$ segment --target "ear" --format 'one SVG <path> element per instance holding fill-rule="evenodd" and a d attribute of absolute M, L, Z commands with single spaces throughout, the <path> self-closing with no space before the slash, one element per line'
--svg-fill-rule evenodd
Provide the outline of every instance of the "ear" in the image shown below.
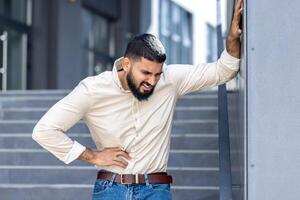
<path fill-rule="evenodd" d="M 131 63 L 129 59 L 130 58 L 124 57 L 122 61 L 122 65 L 125 72 L 128 72 L 131 66 Z"/>

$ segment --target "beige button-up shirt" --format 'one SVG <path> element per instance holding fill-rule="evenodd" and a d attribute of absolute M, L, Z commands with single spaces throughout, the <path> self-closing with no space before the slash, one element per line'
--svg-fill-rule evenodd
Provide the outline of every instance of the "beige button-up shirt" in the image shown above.
<path fill-rule="evenodd" d="M 173 113 L 177 99 L 181 96 L 194 91 L 206 89 L 226 82 L 235 77 L 239 69 L 239 59 L 230 56 L 225 49 L 216 63 L 200 64 L 196 66 L 188 65 L 163 65 L 163 73 L 158 83 L 152 96 L 146 101 L 140 102 L 133 96 L 131 92 L 122 88 L 115 65 L 112 71 L 107 71 L 95 76 L 88 77 L 83 80 L 65 97 L 52 106 L 49 110 L 39 121 L 34 128 L 32 136 L 35 141 L 62 161 L 67 164 L 77 159 L 86 147 L 68 137 L 66 133 L 72 126 L 82 119 L 86 124 L 98 150 L 109 147 L 119 147 L 128 152 L 132 158 L 129 163 L 126 169 L 115 166 L 106 167 L 96 166 L 99 169 L 103 169 L 122 174 L 138 174 L 157 172 L 165 172 L 167 169 L 167 165 L 170 148 L 170 138 Z"/>

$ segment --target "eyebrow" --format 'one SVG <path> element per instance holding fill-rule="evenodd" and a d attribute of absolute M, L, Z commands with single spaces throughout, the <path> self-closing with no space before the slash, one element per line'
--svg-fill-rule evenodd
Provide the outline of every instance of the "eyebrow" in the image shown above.
<path fill-rule="evenodd" d="M 140 71 L 152 74 L 154 74 L 150 72 L 146 70 L 143 69 Z M 156 75 L 160 75 L 164 72 L 162 71 L 160 72 L 155 74 Z"/>

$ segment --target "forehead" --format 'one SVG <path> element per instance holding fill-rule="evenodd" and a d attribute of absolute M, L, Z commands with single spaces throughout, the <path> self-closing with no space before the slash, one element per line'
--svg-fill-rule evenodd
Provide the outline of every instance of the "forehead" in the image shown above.
<path fill-rule="evenodd" d="M 145 70 L 146 70 L 153 73 L 158 73 L 162 71 L 162 69 L 163 63 L 159 63 L 154 61 L 149 61 L 151 60 L 146 59 L 143 57 L 142 56 L 140 60 L 137 60 L 133 61 L 133 65 L 132 63 L 134 69 Z"/>

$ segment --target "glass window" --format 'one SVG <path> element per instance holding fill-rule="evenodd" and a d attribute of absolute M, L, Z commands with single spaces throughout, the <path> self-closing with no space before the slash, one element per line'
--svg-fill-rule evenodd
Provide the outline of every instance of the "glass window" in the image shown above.
<path fill-rule="evenodd" d="M 209 24 L 207 24 L 207 30 L 206 34 L 207 48 L 206 48 L 208 52 L 207 53 L 207 62 L 215 62 L 213 61 L 217 60 L 217 32 L 216 27 L 213 26 Z"/>
<path fill-rule="evenodd" d="M 171 31 L 170 29 L 170 25 L 169 21 L 170 17 L 170 7 L 169 3 L 170 4 L 168 0 L 162 0 L 161 3 L 161 34 L 166 37 L 168 37 L 169 36 Z"/>
<path fill-rule="evenodd" d="M 0 15 L 1 15 L 7 18 L 21 22 L 26 23 L 27 7 L 27 0 L 0 0 Z"/>
<path fill-rule="evenodd" d="M 182 53 L 181 51 L 182 59 L 182 63 L 190 63 L 192 59 L 192 39 L 191 20 L 191 16 L 187 13 L 182 13 L 182 34 Z"/>
<path fill-rule="evenodd" d="M 89 10 L 83 9 L 83 40 L 84 58 L 85 66 L 88 66 L 88 75 L 95 75 L 107 70 L 111 70 L 113 65 L 115 53 L 114 45 L 115 47 L 114 32 L 114 24 L 108 19 L 101 16 L 95 14 Z"/>
<path fill-rule="evenodd" d="M 23 76 L 25 72 L 23 71 L 26 66 L 26 62 L 27 58 L 25 58 L 27 49 L 23 49 L 28 47 L 26 43 L 27 39 L 27 38 L 26 34 L 17 32 L 11 29 L 5 28 L 0 31 L 2 35 L 4 29 L 8 33 L 7 60 L 7 89 L 25 89 L 23 81 L 25 81 Z M 0 62 L 2 67 L 3 44 L 1 41 L 0 49 L 0 53 L 1 57 Z M 1 78 L 1 86 L 0 91 L 2 88 L 2 75 Z"/>
<path fill-rule="evenodd" d="M 28 36 L 26 30 L 23 30 L 24 28 L 29 29 L 30 27 L 28 20 L 30 16 L 27 16 L 27 12 L 30 13 L 29 11 L 31 7 L 31 0 L 0 0 L 0 16 L 5 23 L 0 25 L 0 34 L 6 31 L 8 35 L 7 44 L 8 44 L 7 53 L 7 80 L 6 84 L 8 89 L 26 89 L 27 85 L 27 70 L 29 65 L 27 61 L 28 51 Z M 2 66 L 3 54 L 3 45 L 1 41 L 0 50 L 0 62 Z M 2 74 L 0 83 L 0 89 L 2 89 Z"/>
<path fill-rule="evenodd" d="M 161 22 L 160 31 L 160 39 L 166 49 L 167 57 L 166 63 L 170 64 L 177 63 L 183 63 L 187 64 L 192 63 L 192 35 L 191 28 L 192 24 L 191 22 L 192 18 L 190 13 L 185 10 L 181 7 L 169 0 L 161 0 L 160 13 Z"/>

